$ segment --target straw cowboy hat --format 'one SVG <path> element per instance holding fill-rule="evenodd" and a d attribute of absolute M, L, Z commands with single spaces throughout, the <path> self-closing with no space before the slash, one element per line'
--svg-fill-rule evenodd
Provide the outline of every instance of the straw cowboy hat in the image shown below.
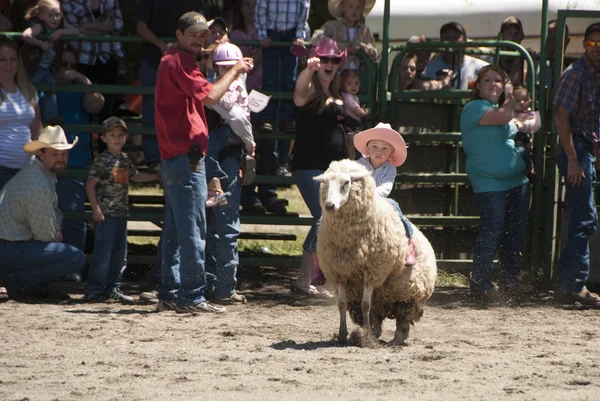
<path fill-rule="evenodd" d="M 339 19 L 343 17 L 342 13 L 340 9 L 340 6 L 343 0 L 328 0 L 328 8 L 331 15 L 335 18 Z M 365 0 L 364 4 L 363 13 L 363 18 L 367 16 L 373 8 L 377 0 Z"/>
<path fill-rule="evenodd" d="M 340 58 L 339 66 L 340 65 L 339 71 L 341 72 L 346 60 L 347 56 L 347 51 L 345 50 L 341 51 L 338 45 L 334 39 L 321 37 L 317 45 L 310 50 L 309 57 L 315 57 Z"/>
<path fill-rule="evenodd" d="M 391 128 L 390 124 L 384 123 L 379 123 L 373 128 L 360 132 L 354 136 L 354 144 L 356 148 L 361 154 L 366 155 L 368 154 L 367 147 L 368 142 L 372 140 L 379 140 L 387 142 L 393 146 L 394 151 L 390 157 L 391 164 L 397 167 L 403 164 L 407 157 L 407 149 L 405 141 L 399 133 Z"/>
<path fill-rule="evenodd" d="M 51 148 L 59 150 L 69 150 L 75 146 L 78 141 L 77 136 L 74 140 L 72 144 L 68 143 L 63 129 L 59 126 L 47 126 L 42 131 L 37 140 L 30 142 L 24 146 L 24 151 L 28 153 L 34 153 L 39 150 L 45 148 Z"/>

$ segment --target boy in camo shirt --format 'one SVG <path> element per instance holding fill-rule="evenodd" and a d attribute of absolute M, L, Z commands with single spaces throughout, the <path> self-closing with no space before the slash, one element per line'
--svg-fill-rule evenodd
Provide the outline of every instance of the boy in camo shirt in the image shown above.
<path fill-rule="evenodd" d="M 159 181 L 159 174 L 139 173 L 122 149 L 126 141 L 128 132 L 126 124 L 120 118 L 111 117 L 103 122 L 103 132 L 100 137 L 107 146 L 107 150 L 97 156 L 94 161 L 90 171 L 86 187 L 87 194 L 93 211 L 93 219 L 95 223 L 95 241 L 91 267 L 87 279 L 84 300 L 90 302 L 99 302 L 118 301 L 122 303 L 133 303 L 133 298 L 122 293 L 119 288 L 122 275 L 126 267 L 127 241 L 127 220 L 129 212 L 128 199 L 128 191 L 129 181 L 140 182 Z"/>

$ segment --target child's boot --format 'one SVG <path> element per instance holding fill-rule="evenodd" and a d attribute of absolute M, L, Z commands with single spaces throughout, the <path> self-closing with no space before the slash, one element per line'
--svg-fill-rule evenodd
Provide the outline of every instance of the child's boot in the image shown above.
<path fill-rule="evenodd" d="M 226 194 L 222 190 L 219 179 L 215 177 L 209 181 L 207 185 L 208 191 L 208 197 L 206 203 L 206 207 L 209 208 L 223 205 L 227 204 Z"/>
<path fill-rule="evenodd" d="M 405 258 L 405 266 L 413 266 L 417 263 L 415 251 L 413 242 L 411 238 L 408 238 L 408 251 Z"/>

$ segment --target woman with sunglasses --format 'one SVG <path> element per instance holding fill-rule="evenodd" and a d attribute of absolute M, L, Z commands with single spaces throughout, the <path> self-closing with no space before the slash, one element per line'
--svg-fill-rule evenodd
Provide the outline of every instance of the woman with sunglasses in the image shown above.
<path fill-rule="evenodd" d="M 313 278 L 313 269 L 318 273 L 318 260 L 316 256 L 316 247 L 317 225 L 321 215 L 321 209 L 319 201 L 319 184 L 312 179 L 326 170 L 331 162 L 346 158 L 347 146 L 344 124 L 353 124 L 354 119 L 347 116 L 339 89 L 339 74 L 345 62 L 347 51 L 341 51 L 334 39 L 322 39 L 311 51 L 306 67 L 298 76 L 293 97 L 295 107 L 296 137 L 291 159 L 291 170 L 299 190 L 313 217 L 313 224 L 304 242 L 301 271 L 293 289 L 309 296 L 332 297 L 331 293 L 321 286 L 324 282 L 322 276 Z"/>

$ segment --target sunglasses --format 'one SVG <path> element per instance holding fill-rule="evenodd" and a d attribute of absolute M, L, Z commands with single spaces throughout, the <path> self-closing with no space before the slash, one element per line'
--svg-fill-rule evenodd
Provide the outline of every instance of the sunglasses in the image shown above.
<path fill-rule="evenodd" d="M 338 65 L 340 62 L 340 58 L 321 57 L 320 56 L 320 60 L 321 64 L 326 64 L 330 63 L 334 65 Z"/>
<path fill-rule="evenodd" d="M 208 60 L 210 57 L 210 53 L 206 53 L 206 54 L 197 55 L 196 57 L 196 61 L 198 61 L 203 60 L 201 59 Z"/>
<path fill-rule="evenodd" d="M 586 40 L 586 45 L 592 48 L 595 47 L 599 47 L 600 49 L 600 41 Z"/>
<path fill-rule="evenodd" d="M 61 66 L 67 69 L 77 69 L 77 63 L 65 62 L 63 62 Z"/>

